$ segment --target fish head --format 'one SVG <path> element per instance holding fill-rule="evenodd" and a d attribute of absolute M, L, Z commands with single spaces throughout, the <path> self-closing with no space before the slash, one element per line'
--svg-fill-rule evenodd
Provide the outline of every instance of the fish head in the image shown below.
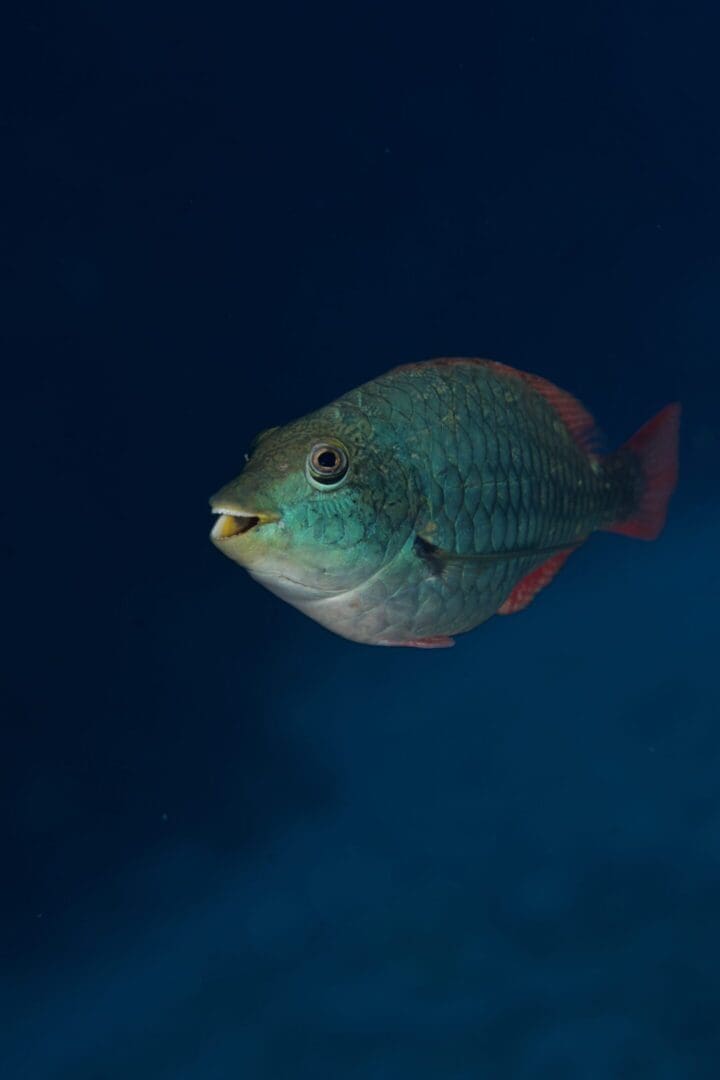
<path fill-rule="evenodd" d="M 360 413 L 334 404 L 287 425 L 263 432 L 254 440 L 243 471 L 209 500 L 217 519 L 210 535 L 218 549 L 249 571 L 259 581 L 291 602 L 299 603 L 334 596 L 356 588 L 381 570 L 405 544 L 413 531 L 417 501 L 412 473 L 390 435 Z"/>

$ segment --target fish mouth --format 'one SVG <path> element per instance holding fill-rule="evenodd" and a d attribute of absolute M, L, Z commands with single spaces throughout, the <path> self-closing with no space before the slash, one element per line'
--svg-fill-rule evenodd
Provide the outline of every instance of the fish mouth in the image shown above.
<path fill-rule="evenodd" d="M 279 520 L 279 515 L 257 511 L 253 513 L 243 512 L 224 507 L 219 508 L 213 508 L 213 512 L 219 517 L 215 523 L 210 534 L 211 539 L 218 542 L 223 542 L 238 536 L 244 535 L 257 527 Z"/>

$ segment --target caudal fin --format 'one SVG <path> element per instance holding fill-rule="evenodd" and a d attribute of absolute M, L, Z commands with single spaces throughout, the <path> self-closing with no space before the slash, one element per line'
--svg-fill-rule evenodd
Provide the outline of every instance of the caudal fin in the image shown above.
<path fill-rule="evenodd" d="M 669 501 L 677 483 L 678 467 L 678 438 L 681 407 L 678 402 L 667 406 L 649 421 L 621 448 L 621 452 L 631 453 L 638 459 L 643 483 L 642 491 L 638 505 L 631 516 L 608 527 L 608 531 L 644 540 L 653 540 L 659 535 L 665 524 Z"/>

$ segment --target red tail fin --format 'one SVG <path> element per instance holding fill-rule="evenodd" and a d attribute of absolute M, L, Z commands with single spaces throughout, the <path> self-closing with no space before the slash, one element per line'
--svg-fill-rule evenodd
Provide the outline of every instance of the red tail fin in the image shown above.
<path fill-rule="evenodd" d="M 669 501 L 677 483 L 678 465 L 678 437 L 681 408 L 679 402 L 667 406 L 641 428 L 621 449 L 634 454 L 639 460 L 644 482 L 644 488 L 637 508 L 631 517 L 609 527 L 609 531 L 644 540 L 654 540 L 664 528 Z"/>

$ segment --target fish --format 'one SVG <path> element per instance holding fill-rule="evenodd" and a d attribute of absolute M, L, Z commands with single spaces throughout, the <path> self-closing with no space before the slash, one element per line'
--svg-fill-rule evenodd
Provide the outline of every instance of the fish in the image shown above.
<path fill-rule="evenodd" d="M 542 377 L 489 359 L 443 358 L 398 366 L 298 420 L 262 431 L 252 442 L 243 471 L 209 500 L 216 519 L 210 535 L 215 546 L 262 585 L 335 634 L 363 644 L 441 649 L 494 616 L 521 612 L 552 581 L 571 554 L 598 530 L 651 541 L 661 533 L 677 479 L 680 403 L 670 403 L 615 452 L 603 453 L 600 433 L 590 413 L 574 396 Z"/>

